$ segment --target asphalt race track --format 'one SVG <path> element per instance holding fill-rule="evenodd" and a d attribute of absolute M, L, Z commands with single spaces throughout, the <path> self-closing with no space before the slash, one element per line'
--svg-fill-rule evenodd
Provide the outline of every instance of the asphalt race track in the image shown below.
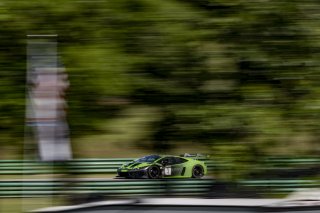
<path fill-rule="evenodd" d="M 189 213 L 205 213 L 210 212 L 216 213 L 220 212 L 225 213 L 266 213 L 270 212 L 287 213 L 320 213 L 320 205 L 310 205 L 305 201 L 304 206 L 301 206 L 301 200 L 298 205 L 291 201 L 290 205 L 281 199 L 210 199 L 188 198 L 149 198 L 151 199 L 131 200 L 124 200 L 106 201 L 70 206 L 40 209 L 33 212 L 42 213 L 68 213 L 125 213 L 180 213 L 184 212 Z"/>

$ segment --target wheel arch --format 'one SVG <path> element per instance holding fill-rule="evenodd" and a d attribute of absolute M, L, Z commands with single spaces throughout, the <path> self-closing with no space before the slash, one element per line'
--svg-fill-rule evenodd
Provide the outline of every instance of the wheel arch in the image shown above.
<path fill-rule="evenodd" d="M 206 169 L 204 165 L 200 163 L 197 163 L 193 165 L 191 172 L 191 177 L 194 178 L 193 173 L 194 168 L 197 167 L 201 167 L 203 171 L 203 175 L 200 177 L 197 178 L 202 178 L 206 173 Z"/>

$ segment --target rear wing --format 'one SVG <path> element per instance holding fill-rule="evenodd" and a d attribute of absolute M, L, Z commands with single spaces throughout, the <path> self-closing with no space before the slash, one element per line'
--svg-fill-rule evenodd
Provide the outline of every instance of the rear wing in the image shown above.
<path fill-rule="evenodd" d="M 197 159 L 204 159 L 209 158 L 209 155 L 199 154 L 200 153 L 194 154 L 185 153 L 180 155 L 182 157 L 191 157 Z"/>

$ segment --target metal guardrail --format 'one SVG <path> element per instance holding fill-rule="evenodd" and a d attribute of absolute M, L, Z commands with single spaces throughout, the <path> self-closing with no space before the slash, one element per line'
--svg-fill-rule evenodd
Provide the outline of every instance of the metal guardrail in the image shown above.
<path fill-rule="evenodd" d="M 86 174 L 91 173 L 109 174 L 116 173 L 116 169 L 123 164 L 129 162 L 133 160 L 132 158 L 123 158 L 103 159 L 99 158 L 95 159 L 76 159 L 67 163 L 68 171 L 72 173 L 82 173 Z M 59 172 L 59 167 L 55 166 L 56 170 L 53 170 L 54 166 L 49 163 L 40 162 L 32 160 L 0 160 L 0 175 L 40 174 L 50 174 L 55 172 Z M 320 158 L 298 158 L 294 159 L 286 158 L 271 158 L 266 160 L 265 165 L 265 169 L 269 168 L 288 168 L 293 166 L 297 166 L 320 165 Z M 221 163 L 215 162 L 211 160 L 205 159 L 199 159 L 205 161 L 209 171 L 211 170 L 218 169 L 224 167 L 228 168 L 228 166 Z"/>
<path fill-rule="evenodd" d="M 53 164 L 51 163 L 41 162 L 30 160 L 0 160 L 0 175 L 11 175 L 30 174 L 28 175 L 37 174 L 52 174 L 50 173 L 60 172 L 58 163 Z M 112 173 L 116 173 L 116 169 L 123 164 L 133 160 L 134 159 L 128 158 L 119 158 L 115 159 L 77 159 L 69 162 L 65 165 L 68 167 L 68 171 L 72 173 L 101 173 L 105 174 Z"/>
<path fill-rule="evenodd" d="M 292 192 L 298 190 L 314 188 L 319 188 L 320 186 L 320 181 L 316 180 L 304 180 L 286 179 L 280 180 L 282 179 L 278 180 L 252 180 L 240 181 L 239 184 L 253 188 L 254 188 L 258 191 L 265 191 L 277 193 L 277 192 L 282 193 L 287 193 Z"/>
<path fill-rule="evenodd" d="M 71 193 L 76 194 L 88 194 L 95 193 L 112 196 L 126 196 L 149 195 L 157 196 L 158 195 L 207 195 L 211 192 L 215 192 L 216 181 L 211 179 L 164 179 L 154 180 L 142 179 L 138 180 L 116 179 L 100 179 L 88 178 L 86 179 L 58 179 L 54 180 L 50 179 L 34 180 L 4 180 L 0 181 L 0 197 L 31 197 L 57 195 L 67 195 Z M 320 181 L 312 180 L 250 180 L 238 182 L 239 186 L 245 186 L 256 190 L 256 192 L 266 195 L 269 194 L 282 194 L 292 192 L 299 189 L 317 188 L 320 187 Z"/>
<path fill-rule="evenodd" d="M 203 179 L 169 180 L 159 179 L 161 180 L 130 180 L 84 179 L 69 181 L 71 180 L 30 180 L 0 181 L 0 197 L 34 197 L 39 196 L 60 195 L 74 193 L 80 194 L 83 193 L 89 194 L 90 193 L 96 193 L 115 196 L 146 195 L 194 195 L 205 194 L 213 183 L 213 180 Z"/>
<path fill-rule="evenodd" d="M 36 174 L 49 174 L 62 172 L 59 169 L 59 163 L 51 164 L 53 163 L 40 162 L 29 160 L 0 160 L 0 175 L 16 175 L 27 174 L 31 175 Z M 67 163 L 68 172 L 73 173 L 80 173 L 82 174 L 91 173 L 111 174 L 116 173 L 117 168 L 119 168 L 122 164 L 130 162 L 135 159 L 127 158 L 117 158 L 113 159 L 76 159 Z M 214 166 L 213 161 L 205 160 L 209 170 Z"/>
<path fill-rule="evenodd" d="M 197 179 L 167 180 L 119 180 L 107 179 L 99 180 L 95 179 L 77 180 L 74 182 L 58 180 L 34 180 L 30 179 L 28 180 L 4 180 L 0 181 L 0 197 L 42 196 L 49 195 L 69 193 L 71 191 L 77 193 L 99 193 L 111 195 L 162 195 L 170 192 L 176 195 L 203 194 L 214 188 L 214 180 L 207 179 L 195 180 Z M 320 187 L 320 180 L 312 180 L 290 179 L 290 177 L 286 179 L 272 180 L 249 180 L 237 182 L 239 185 L 252 188 L 258 192 L 271 193 L 287 193 L 298 189 L 302 189 Z M 0 160 L 0 175 L 19 175 L 23 174 L 27 175 L 61 173 L 65 172 L 64 167 L 58 164 L 53 165 L 49 163 L 39 162 L 31 160 Z M 134 160 L 130 158 L 117 158 L 115 159 L 75 159 L 67 164 L 68 172 L 75 174 L 115 174 L 117 168 L 123 164 Z M 269 164 L 271 168 L 290 168 L 293 166 L 300 166 L 319 165 L 320 158 L 290 159 L 283 158 L 279 159 L 275 158 L 271 158 L 266 160 L 266 169 Z M 203 159 L 206 163 L 209 170 L 216 169 L 221 166 L 210 160 Z M 64 187 L 67 183 L 73 186 L 66 191 Z"/>

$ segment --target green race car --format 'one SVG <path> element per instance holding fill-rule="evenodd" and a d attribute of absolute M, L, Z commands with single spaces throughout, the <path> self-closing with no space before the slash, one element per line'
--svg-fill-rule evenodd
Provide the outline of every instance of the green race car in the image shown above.
<path fill-rule="evenodd" d="M 131 178 L 148 178 L 152 179 L 165 178 L 200 178 L 207 174 L 207 168 L 204 162 L 193 158 L 191 155 L 177 156 L 168 156 L 152 155 L 148 155 L 123 165 L 117 169 L 118 177 Z"/>

